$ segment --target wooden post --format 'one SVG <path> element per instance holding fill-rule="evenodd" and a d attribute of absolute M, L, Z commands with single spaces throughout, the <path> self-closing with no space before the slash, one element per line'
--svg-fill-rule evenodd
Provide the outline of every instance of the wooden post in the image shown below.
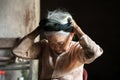
<path fill-rule="evenodd" d="M 30 63 L 30 73 L 29 80 L 38 80 L 38 65 L 39 61 L 37 59 L 35 60 L 31 60 Z"/>

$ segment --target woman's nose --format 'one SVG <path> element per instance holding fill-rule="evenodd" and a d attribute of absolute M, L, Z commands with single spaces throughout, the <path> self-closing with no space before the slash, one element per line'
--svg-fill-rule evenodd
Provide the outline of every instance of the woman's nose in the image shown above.
<path fill-rule="evenodd" d="M 61 47 L 59 46 L 54 47 L 58 50 L 61 50 Z"/>

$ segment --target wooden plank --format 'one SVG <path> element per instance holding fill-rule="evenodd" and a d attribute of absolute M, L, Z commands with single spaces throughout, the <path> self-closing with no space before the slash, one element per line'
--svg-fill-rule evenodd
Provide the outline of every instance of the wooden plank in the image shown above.
<path fill-rule="evenodd" d="M 12 48 L 19 39 L 20 38 L 0 38 L 0 49 L 7 48 Z"/>
<path fill-rule="evenodd" d="M 30 65 L 29 62 L 26 62 L 22 63 L 17 63 L 11 64 L 4 66 L 0 66 L 0 70 L 25 70 L 30 69 Z"/>
<path fill-rule="evenodd" d="M 27 66 L 16 66 L 18 67 L 14 66 L 9 66 L 11 67 L 1 67 L 0 70 L 27 70 L 31 67 Z"/>
<path fill-rule="evenodd" d="M 11 57 L 1 57 L 0 55 L 0 61 L 4 61 L 2 62 L 6 61 L 11 60 Z"/>

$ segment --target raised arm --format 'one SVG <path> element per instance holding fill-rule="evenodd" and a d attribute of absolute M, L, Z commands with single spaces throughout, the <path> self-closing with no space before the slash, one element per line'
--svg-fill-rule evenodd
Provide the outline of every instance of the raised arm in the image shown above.
<path fill-rule="evenodd" d="M 79 57 L 79 59 L 82 59 L 85 63 L 89 63 L 93 61 L 103 53 L 103 51 L 101 47 L 97 44 L 87 35 L 83 32 L 81 28 L 77 25 L 75 21 L 73 19 L 72 23 L 74 30 L 74 31 L 77 35 L 78 36 L 80 45 L 78 45 L 82 47 L 81 49 L 79 46 L 78 51 L 78 52 L 81 51 L 81 53 L 78 53 Z"/>
<path fill-rule="evenodd" d="M 14 54 L 17 56 L 24 58 L 37 58 L 38 54 L 40 51 L 40 43 L 39 42 L 35 43 L 34 44 L 34 40 L 40 33 L 40 27 L 38 27 L 30 33 L 25 36 L 19 41 L 17 45 L 15 45 L 15 46 L 12 51 L 13 51 L 13 55 Z"/>

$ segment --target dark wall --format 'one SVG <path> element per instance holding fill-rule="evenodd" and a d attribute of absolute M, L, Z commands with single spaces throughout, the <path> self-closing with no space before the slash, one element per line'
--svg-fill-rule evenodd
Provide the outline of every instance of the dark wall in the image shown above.
<path fill-rule="evenodd" d="M 48 11 L 60 8 L 62 9 L 63 8 L 70 12 L 78 24 L 83 30 L 86 34 L 87 34 L 103 48 L 104 52 L 104 54 L 92 63 L 88 65 L 85 65 L 86 70 L 87 68 L 88 74 L 88 80 L 105 80 L 107 77 L 107 80 L 111 79 L 112 80 L 120 80 L 119 74 L 120 70 L 119 67 L 120 69 L 119 53 L 120 55 L 119 48 L 119 36 L 120 38 L 119 30 L 118 28 L 120 24 L 119 19 L 119 15 L 118 11 L 119 9 L 118 2 L 114 0 L 107 0 L 109 1 L 103 0 L 105 1 L 97 0 L 96 1 L 90 0 L 41 0 L 41 18 L 44 18 L 46 15 Z"/>

